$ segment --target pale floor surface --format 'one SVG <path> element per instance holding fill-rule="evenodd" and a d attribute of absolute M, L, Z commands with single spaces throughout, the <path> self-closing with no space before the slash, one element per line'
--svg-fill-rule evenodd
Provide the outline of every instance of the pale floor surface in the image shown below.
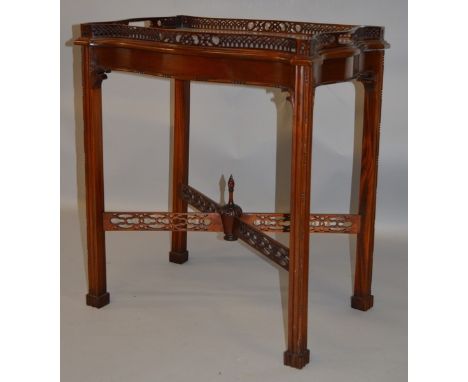
<path fill-rule="evenodd" d="M 225 242 L 215 233 L 189 233 L 190 261 L 182 265 L 168 263 L 169 233 L 153 232 L 115 232 L 107 234 L 108 287 L 111 297 L 111 304 L 99 310 L 85 306 L 86 280 L 82 235 L 83 227 L 75 211 L 62 212 L 61 313 L 61 366 L 62 382 L 245 381 L 396 382 L 407 380 L 407 252 L 406 237 L 382 236 L 377 237 L 374 270 L 375 307 L 366 313 L 350 309 L 351 275 L 348 235 L 311 235 L 309 306 L 309 345 L 312 361 L 301 371 L 282 365 L 282 354 L 285 349 L 285 327 L 283 310 L 286 306 L 287 274 L 242 244 Z"/>

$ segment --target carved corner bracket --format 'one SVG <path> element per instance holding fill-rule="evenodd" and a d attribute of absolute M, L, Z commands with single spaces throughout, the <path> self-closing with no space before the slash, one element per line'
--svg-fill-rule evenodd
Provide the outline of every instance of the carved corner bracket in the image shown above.
<path fill-rule="evenodd" d="M 297 107 L 296 102 L 297 101 L 296 97 L 302 97 L 297 94 L 309 93 L 311 90 L 313 94 L 316 88 L 319 84 L 316 80 L 313 71 L 314 70 L 310 62 L 295 64 L 296 67 L 303 67 L 304 70 L 300 74 L 296 74 L 296 78 L 295 83 L 288 88 L 282 88 L 282 91 L 287 93 L 286 100 L 290 102 L 293 110 Z"/>
<path fill-rule="evenodd" d="M 376 83 L 376 76 L 374 72 L 370 71 L 360 72 L 356 77 L 356 81 L 361 82 L 364 86 L 367 89 L 372 90 L 370 89 L 375 89 Z"/>
<path fill-rule="evenodd" d="M 283 93 L 287 93 L 286 97 L 286 101 L 290 102 L 291 106 L 294 106 L 294 93 L 293 89 L 287 88 L 281 88 L 281 90 Z"/>
<path fill-rule="evenodd" d="M 93 89 L 99 89 L 101 86 L 103 81 L 108 78 L 107 74 L 111 72 L 111 69 L 105 68 L 101 66 L 94 64 L 92 64 L 90 69 L 91 85 Z"/>

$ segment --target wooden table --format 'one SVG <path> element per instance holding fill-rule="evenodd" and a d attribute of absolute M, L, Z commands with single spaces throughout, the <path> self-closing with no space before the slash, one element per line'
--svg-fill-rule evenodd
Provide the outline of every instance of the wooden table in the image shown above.
<path fill-rule="evenodd" d="M 169 260 L 180 265 L 188 260 L 187 231 L 223 231 L 227 241 L 242 240 L 289 272 L 288 348 L 284 353 L 284 364 L 301 369 L 309 362 L 307 336 L 309 233 L 318 232 L 357 234 L 357 244 L 354 293 L 350 307 L 365 311 L 374 306 L 371 285 L 381 102 L 385 43 L 383 27 L 311 23 L 270 20 L 227 19 L 184 16 L 174 16 L 81 24 L 81 35 L 74 43 L 82 46 L 82 66 L 85 149 L 87 235 L 89 290 L 86 301 L 88 305 L 99 308 L 110 303 L 106 285 L 105 231 L 172 231 L 172 243 Z M 290 213 L 246 213 L 233 201 L 234 181 L 229 179 L 229 202 L 222 206 L 188 185 L 189 147 L 190 81 L 204 81 L 274 87 L 287 91 L 293 108 Z M 173 78 L 175 90 L 173 166 L 173 199 L 172 212 L 126 212 L 106 211 L 104 205 L 101 84 L 111 70 L 134 72 Z M 320 85 L 341 82 L 355 80 L 364 85 L 364 117 L 358 214 L 310 214 L 312 120 L 315 88 Z M 264 232 L 290 232 L 289 249 Z M 186 212 L 189 204 L 200 212 Z"/>

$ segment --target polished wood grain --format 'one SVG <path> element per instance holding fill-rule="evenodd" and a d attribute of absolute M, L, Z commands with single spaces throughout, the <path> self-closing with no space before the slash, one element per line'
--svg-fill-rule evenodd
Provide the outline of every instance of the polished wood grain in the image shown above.
<path fill-rule="evenodd" d="M 298 368 L 303 368 L 309 361 L 309 349 L 307 349 L 307 322 L 308 300 L 309 228 L 311 178 L 312 121 L 312 108 L 315 89 L 311 66 L 309 63 L 295 66 L 295 90 L 293 100 L 292 151 L 291 178 L 291 194 L 290 198 L 291 208 L 289 286 L 288 309 L 288 348 L 284 354 L 284 364 Z"/>
<path fill-rule="evenodd" d="M 88 275 L 89 291 L 86 297 L 87 304 L 94 307 L 101 308 L 109 303 L 109 295 L 106 284 L 106 275 L 105 240 L 102 216 L 104 209 L 103 153 L 102 130 L 101 84 L 105 76 L 104 71 L 97 66 L 93 56 L 94 51 L 87 46 L 83 46 L 82 51 L 83 104 L 84 112 L 84 137 L 85 159 L 86 203 L 87 229 L 88 269 Z"/>
<path fill-rule="evenodd" d="M 190 82 L 187 80 L 174 79 L 174 120 L 172 174 L 172 212 L 183 213 L 187 212 L 187 203 L 181 196 L 180 185 L 188 183 L 189 165 L 189 145 L 190 97 Z M 169 260 L 174 263 L 181 264 L 188 260 L 187 241 L 187 232 L 172 232 L 171 250 L 169 256 Z"/>
<path fill-rule="evenodd" d="M 284 356 L 284 364 L 300 369 L 309 362 L 310 354 L 307 344 L 309 233 L 320 232 L 357 234 L 356 265 L 351 307 L 366 311 L 374 304 L 371 290 L 376 204 L 378 151 L 383 75 L 384 49 L 389 47 L 384 38 L 384 28 L 375 26 L 309 23 L 290 21 L 209 18 L 180 15 L 171 17 L 157 17 L 81 24 L 81 35 L 74 43 L 82 46 L 82 53 L 85 139 L 87 223 L 89 292 L 87 296 L 88 305 L 102 307 L 109 302 L 106 279 L 104 230 L 132 231 L 136 230 L 173 231 L 169 261 L 180 264 L 188 261 L 187 232 L 224 232 L 226 241 L 235 241 L 238 237 L 289 272 L 288 327 L 288 344 Z M 260 213 L 245 212 L 233 202 L 233 181 L 228 205 L 222 206 L 188 185 L 189 155 L 190 81 L 202 81 L 276 87 L 288 92 L 293 109 L 291 175 L 291 202 L 289 214 Z M 107 212 L 104 208 L 101 84 L 111 70 L 132 72 L 172 78 L 174 82 L 174 117 L 172 171 L 172 212 Z M 313 107 L 316 86 L 356 80 L 364 86 L 364 120 L 358 214 L 310 214 Z M 289 249 L 269 237 L 267 232 L 290 232 Z M 198 209 L 200 213 L 187 213 L 188 204 Z M 134 24 L 144 22 L 145 26 Z"/>
<path fill-rule="evenodd" d="M 379 140 L 380 128 L 384 55 L 382 51 L 372 51 L 365 54 L 363 73 L 358 79 L 364 85 L 364 119 L 362 145 L 359 199 L 359 213 L 361 217 L 361 230 L 357 237 L 356 262 L 354 286 L 354 294 L 351 300 L 351 304 L 353 308 L 365 311 L 373 306 L 374 298 L 371 292 L 375 224 L 377 187 Z"/>

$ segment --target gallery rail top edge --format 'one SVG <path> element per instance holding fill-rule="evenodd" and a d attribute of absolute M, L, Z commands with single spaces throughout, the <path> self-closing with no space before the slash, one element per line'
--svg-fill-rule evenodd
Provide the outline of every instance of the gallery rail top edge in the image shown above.
<path fill-rule="evenodd" d="M 75 40 L 75 44 L 84 45 L 110 45 L 120 40 L 128 46 L 133 42 L 135 47 L 146 47 L 165 46 L 172 49 L 183 47 L 197 48 L 205 51 L 222 52 L 235 51 L 236 55 L 241 52 L 247 56 L 257 55 L 281 59 L 293 56 L 299 56 L 305 59 L 317 59 L 350 55 L 355 55 L 360 51 L 388 49 L 389 45 L 384 39 L 384 28 L 377 26 L 314 23 L 293 21 L 244 19 L 214 18 L 179 15 L 170 17 L 137 18 L 113 21 L 82 23 L 81 28 L 81 36 Z"/>

